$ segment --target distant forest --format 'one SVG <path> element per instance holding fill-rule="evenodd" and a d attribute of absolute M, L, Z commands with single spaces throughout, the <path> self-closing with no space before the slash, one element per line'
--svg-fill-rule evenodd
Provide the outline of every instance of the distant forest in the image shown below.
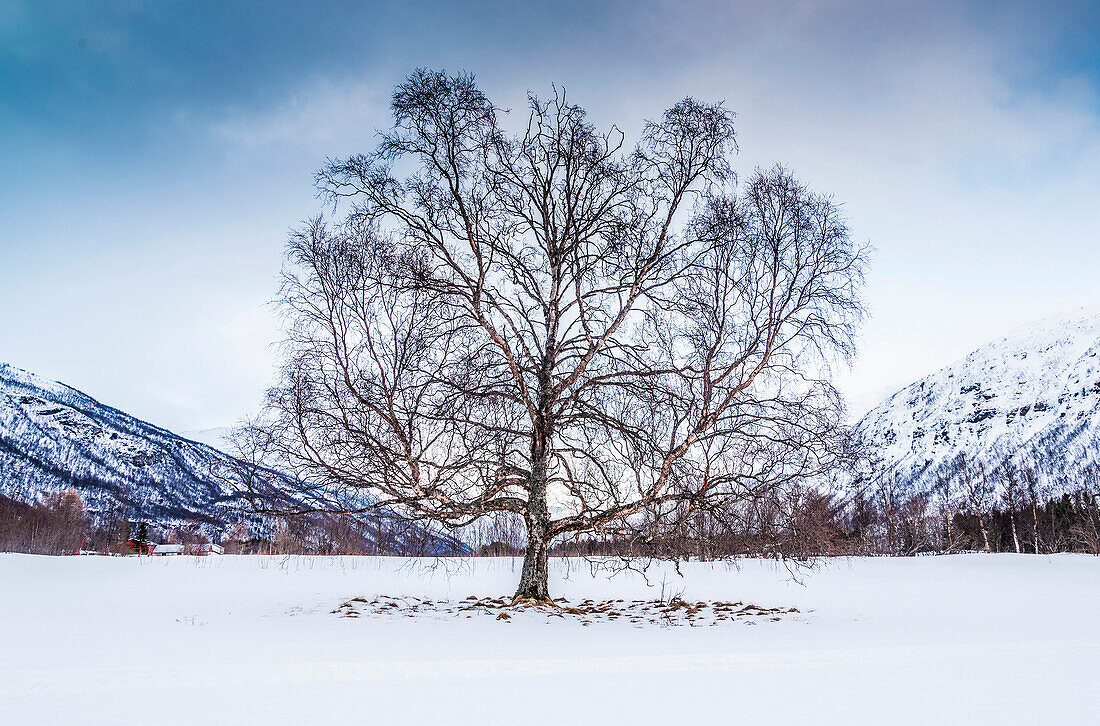
<path fill-rule="evenodd" d="M 792 488 L 784 500 L 765 507 L 749 505 L 733 506 L 721 511 L 693 512 L 689 506 L 658 529 L 639 525 L 618 528 L 601 536 L 562 542 L 556 548 L 561 554 L 658 556 L 716 558 L 739 555 L 803 557 L 849 555 L 913 555 L 972 551 L 1033 553 L 1078 552 L 1100 555 L 1100 466 L 1091 463 L 1070 480 L 1063 478 L 1055 461 L 1023 463 L 1007 459 L 993 466 L 961 456 L 942 469 L 934 488 L 921 493 L 888 468 L 864 474 L 854 486 L 844 486 L 840 495 L 809 487 Z M 501 544 L 491 544 L 490 549 L 501 550 Z"/>
<path fill-rule="evenodd" d="M 147 551 L 149 545 L 158 543 L 203 544 L 211 541 L 209 523 L 193 520 L 166 525 L 130 519 L 123 507 L 96 513 L 90 512 L 77 489 L 49 492 L 33 503 L 22 502 L 0 494 L 0 551 L 55 555 L 77 554 L 82 551 L 106 554 L 133 554 Z M 416 556 L 462 554 L 467 550 L 458 543 L 432 533 L 419 524 L 409 523 L 389 515 L 359 516 L 317 514 L 279 520 L 259 533 L 246 521 L 239 521 L 230 526 L 217 538 L 227 554 L 332 554 Z"/>

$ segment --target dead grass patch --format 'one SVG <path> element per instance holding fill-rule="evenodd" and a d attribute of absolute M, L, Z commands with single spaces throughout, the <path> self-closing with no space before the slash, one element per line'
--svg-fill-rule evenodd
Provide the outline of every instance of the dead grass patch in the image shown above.
<path fill-rule="evenodd" d="M 575 603 L 563 598 L 548 602 L 512 601 L 507 598 L 469 596 L 461 601 L 449 601 L 402 597 L 381 596 L 369 600 L 363 597 L 350 598 L 331 611 L 334 615 L 347 618 L 404 616 L 409 617 L 423 616 L 439 619 L 454 617 L 469 618 L 487 616 L 506 623 L 519 619 L 551 621 L 558 620 L 572 620 L 585 627 L 595 623 L 627 622 L 637 628 L 649 625 L 698 627 L 737 623 L 777 622 L 801 614 L 797 608 L 768 607 L 739 601 L 688 601 L 678 598 L 667 600 L 603 600 L 585 599 Z"/>

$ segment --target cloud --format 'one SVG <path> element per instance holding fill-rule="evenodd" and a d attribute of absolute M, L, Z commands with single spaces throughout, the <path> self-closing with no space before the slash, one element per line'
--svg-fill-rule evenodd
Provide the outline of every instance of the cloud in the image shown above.
<path fill-rule="evenodd" d="M 287 145 L 321 150 L 330 154 L 333 147 L 356 141 L 370 142 L 376 125 L 385 122 L 391 88 L 368 78 L 337 80 L 317 76 L 295 88 L 270 106 L 255 108 L 229 108 L 216 110 L 212 119 L 206 122 L 206 131 L 221 142 L 237 150 L 246 151 Z"/>

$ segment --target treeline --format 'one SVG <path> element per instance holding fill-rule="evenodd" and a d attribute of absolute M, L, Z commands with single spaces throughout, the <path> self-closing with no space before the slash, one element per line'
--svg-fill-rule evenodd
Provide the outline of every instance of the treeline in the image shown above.
<path fill-rule="evenodd" d="M 904 480 L 886 470 L 868 476 L 841 496 L 809 487 L 787 489 L 783 497 L 744 501 L 724 508 L 682 506 L 671 514 L 608 526 L 593 534 L 557 540 L 551 552 L 556 556 L 624 556 L 714 559 L 733 556 L 909 555 L 971 551 L 1036 553 L 1073 552 L 1100 554 L 1100 466 L 1091 465 L 1072 481 L 1059 480 L 1049 467 L 1005 461 L 993 468 L 961 457 L 945 467 L 932 491 L 914 493 Z M 518 556 L 524 554 L 526 529 L 515 514 L 483 517 L 451 538 L 389 513 L 360 516 L 317 514 L 272 520 L 265 528 L 241 521 L 212 534 L 209 523 L 179 522 L 168 528 L 131 520 L 122 508 L 91 514 L 77 490 L 49 492 L 31 504 L 0 495 L 0 551 L 59 555 L 87 551 L 121 554 L 144 550 L 149 543 L 203 544 L 215 540 L 230 554 L 276 554 L 450 556 Z"/>
<path fill-rule="evenodd" d="M 550 553 L 555 556 L 617 556 L 715 559 L 734 556 L 784 557 L 906 555 L 976 551 L 1034 553 L 1077 552 L 1100 554 L 1100 466 L 1091 466 L 1073 480 L 1060 479 L 1055 467 L 1004 461 L 991 468 L 961 456 L 943 469 L 937 485 L 930 492 L 914 492 L 908 482 L 886 469 L 873 470 L 842 493 L 828 493 L 813 487 L 790 487 L 780 497 L 748 498 L 726 507 L 702 507 L 695 511 L 688 503 L 671 513 L 608 526 L 596 533 L 557 539 Z M 523 556 L 527 529 L 518 515 L 503 513 L 481 518 L 458 533 L 473 556 Z"/>
<path fill-rule="evenodd" d="M 210 542 L 202 531 L 207 525 L 197 522 L 185 522 L 171 528 L 162 528 L 129 518 L 125 509 L 121 506 L 94 513 L 89 510 L 80 492 L 74 488 L 47 491 L 34 502 L 26 502 L 0 495 L 0 551 L 52 555 L 76 554 L 82 551 L 109 554 L 127 554 L 147 551 L 149 545 L 160 542 L 177 542 L 185 544 L 196 544 Z"/>
<path fill-rule="evenodd" d="M 0 494 L 0 550 L 36 554 L 75 554 L 93 530 L 92 523 L 80 494 L 74 488 L 63 492 L 51 492 L 43 496 L 39 502 L 28 504 Z"/>
<path fill-rule="evenodd" d="M 127 554 L 141 551 L 156 542 L 205 543 L 210 541 L 203 533 L 208 523 L 186 522 L 170 528 L 162 528 L 131 518 L 127 509 L 119 505 L 97 512 L 90 511 L 76 487 L 63 490 L 48 490 L 35 501 L 26 502 L 0 494 L 0 551 L 53 555 L 77 554 L 82 551 L 109 554 Z"/>
<path fill-rule="evenodd" d="M 764 556 L 909 555 L 972 551 L 1034 553 L 1079 552 L 1100 555 L 1100 466 L 1091 466 L 1072 481 L 1054 479 L 1043 467 L 1005 462 L 990 468 L 962 457 L 951 463 L 931 492 L 913 492 L 904 480 L 889 471 L 866 477 L 846 494 L 828 494 L 812 488 L 793 489 L 781 500 L 743 503 L 726 509 L 686 510 L 671 517 L 660 527 L 620 524 L 594 536 L 564 540 L 557 545 L 556 554 L 715 558 L 734 556 Z M 482 552 L 516 547 L 513 541 L 481 547 Z"/>
<path fill-rule="evenodd" d="M 48 491 L 33 502 L 25 502 L 0 494 L 0 551 L 52 555 L 76 554 L 81 551 L 108 554 L 147 553 L 152 545 L 157 543 L 196 545 L 214 542 L 223 546 L 227 554 L 256 554 L 387 555 L 418 556 L 467 554 L 469 550 L 456 540 L 434 533 L 422 526 L 388 514 L 358 516 L 318 514 L 282 519 L 274 519 L 262 526 L 240 520 L 227 527 L 213 527 L 210 522 L 184 521 L 165 526 L 135 518 L 122 506 L 92 513 L 77 489 L 70 488 L 63 491 Z"/>
<path fill-rule="evenodd" d="M 962 551 L 1053 553 L 1058 552 L 1081 552 L 1100 555 L 1100 465 L 1090 463 L 1070 480 L 1059 473 L 1055 465 L 1047 462 L 1003 460 L 991 466 L 960 455 L 941 471 L 931 491 L 911 494 L 896 475 L 885 473 L 871 479 L 846 507 L 851 532 L 867 543 L 869 552 L 895 554 Z"/>
<path fill-rule="evenodd" d="M 246 549 L 266 554 L 369 555 L 418 557 L 423 556 L 450 556 L 468 554 L 469 549 L 456 539 L 434 532 L 423 525 L 388 513 L 377 513 L 354 516 L 339 514 L 318 513 L 277 519 L 269 538 L 246 543 Z"/>

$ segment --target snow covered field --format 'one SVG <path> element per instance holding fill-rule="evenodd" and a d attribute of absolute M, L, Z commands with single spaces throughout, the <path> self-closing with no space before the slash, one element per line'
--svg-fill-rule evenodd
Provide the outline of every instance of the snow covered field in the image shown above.
<path fill-rule="evenodd" d="M 854 724 L 1089 723 L 1100 705 L 1100 557 L 975 555 L 928 558 L 830 560 L 793 581 L 786 570 L 766 562 L 683 565 L 683 580 L 665 565 L 649 573 L 650 585 L 635 575 L 592 574 L 585 563 L 552 561 L 552 590 L 574 602 L 587 598 L 657 599 L 681 593 L 686 600 L 738 601 L 801 611 L 778 619 L 751 617 L 700 627 L 602 622 L 521 614 L 504 621 L 489 615 L 442 614 L 342 617 L 331 612 L 354 596 L 399 595 L 459 602 L 467 597 L 509 594 L 517 579 L 518 563 L 506 558 L 452 561 L 303 557 L 143 558 L 49 557 L 0 554 L 0 722 L 5 724 L 560 723 L 759 723 Z"/>

